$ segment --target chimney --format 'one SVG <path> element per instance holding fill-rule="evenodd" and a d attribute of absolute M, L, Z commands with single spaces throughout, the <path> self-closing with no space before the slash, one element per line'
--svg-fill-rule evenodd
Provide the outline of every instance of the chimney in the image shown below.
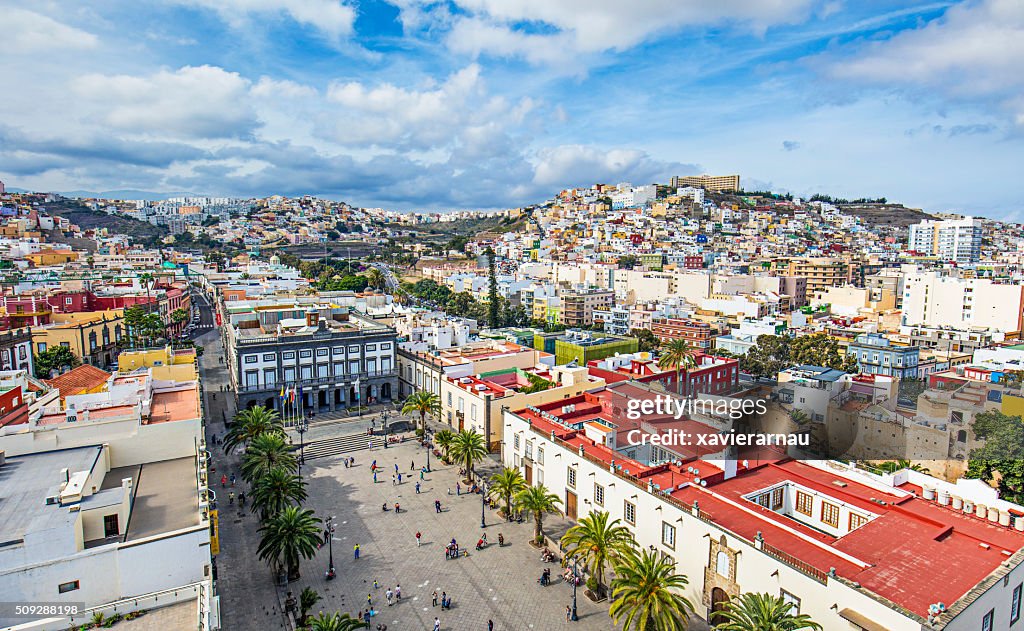
<path fill-rule="evenodd" d="M 317 328 L 319 321 L 319 313 L 315 310 L 311 309 L 306 311 L 305 317 L 306 319 L 306 327 Z"/>

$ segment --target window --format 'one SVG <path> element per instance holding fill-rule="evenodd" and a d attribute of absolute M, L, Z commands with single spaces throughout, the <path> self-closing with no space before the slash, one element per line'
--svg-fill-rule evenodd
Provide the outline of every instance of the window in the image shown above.
<path fill-rule="evenodd" d="M 337 347 L 333 347 L 332 351 L 334 355 L 343 355 L 344 353 L 344 347 L 340 346 L 335 346 Z"/>
<path fill-rule="evenodd" d="M 834 527 L 838 527 L 840 510 L 838 506 L 827 502 L 823 502 L 821 508 L 821 521 Z"/>
<path fill-rule="evenodd" d="M 65 303 L 66 305 L 70 305 L 73 304 L 73 299 L 70 297 L 66 297 L 65 299 Z"/>
<path fill-rule="evenodd" d="M 532 441 L 528 440 L 525 443 L 524 453 L 524 457 L 529 459 L 533 459 L 533 445 Z"/>
<path fill-rule="evenodd" d="M 369 352 L 372 351 L 376 351 L 378 345 L 374 344 L 368 344 L 366 345 L 365 346 L 365 351 Z"/>
<path fill-rule="evenodd" d="M 1018 584 L 1013 590 L 1012 595 L 1010 617 L 1010 623 L 1012 624 L 1019 620 L 1021 612 L 1021 605 L 1022 589 L 1024 589 L 1024 584 Z"/>
<path fill-rule="evenodd" d="M 799 614 L 800 608 L 800 599 L 794 595 L 784 590 L 780 590 L 780 598 L 786 603 L 791 605 L 790 613 L 795 616 Z"/>
<path fill-rule="evenodd" d="M 276 374 L 276 369 L 272 368 L 265 368 L 263 371 L 263 377 L 265 386 L 270 386 L 275 385 L 277 381 Z"/>
<path fill-rule="evenodd" d="M 80 582 L 77 580 L 59 584 L 58 588 L 58 592 L 62 594 L 77 590 L 80 588 Z"/>
<path fill-rule="evenodd" d="M 380 350 L 384 351 L 385 350 L 390 350 L 391 348 L 391 344 L 389 343 L 383 343 L 381 344 L 380 345 Z"/>
<path fill-rule="evenodd" d="M 329 349 L 325 348 L 317 348 L 316 353 L 317 357 L 327 357 L 329 353 Z"/>
<path fill-rule="evenodd" d="M 518 451 L 520 448 L 520 436 L 518 433 L 514 435 L 514 449 Z"/>
<path fill-rule="evenodd" d="M 265 353 L 262 358 L 264 362 L 272 362 L 276 361 L 276 353 Z"/>
<path fill-rule="evenodd" d="M 41 342 L 37 343 L 37 352 L 41 354 L 42 353 L 46 351 L 47 344 L 44 342 Z"/>
<path fill-rule="evenodd" d="M 295 352 L 293 351 L 285 351 L 287 352 L 283 352 L 282 356 L 284 360 L 294 360 L 295 358 Z"/>
<path fill-rule="evenodd" d="M 544 451 L 543 447 L 538 447 L 537 452 L 537 457 L 536 459 L 537 463 L 543 465 L 544 463 Z"/>
<path fill-rule="evenodd" d="M 987 613 L 986 613 L 982 620 L 981 631 L 993 631 L 994 627 L 994 610 L 991 610 Z"/>
<path fill-rule="evenodd" d="M 312 350 L 300 350 L 300 358 L 311 358 L 312 356 Z"/>
<path fill-rule="evenodd" d="M 257 363 L 258 359 L 258 356 L 254 354 L 244 355 L 244 363 L 248 364 Z"/>
<path fill-rule="evenodd" d="M 113 514 L 104 516 L 104 527 L 105 537 L 117 536 L 119 533 L 118 514 Z"/>
<path fill-rule="evenodd" d="M 245 383 L 246 387 L 258 387 L 259 383 L 258 371 L 254 370 L 246 370 L 245 373 Z"/>
<path fill-rule="evenodd" d="M 860 514 L 850 513 L 849 520 L 849 530 L 853 530 L 867 523 L 868 519 Z"/>
<path fill-rule="evenodd" d="M 573 467 L 569 466 L 567 469 L 567 485 L 571 488 L 576 488 L 576 471 Z"/>
<path fill-rule="evenodd" d="M 595 483 L 594 488 L 594 503 L 599 506 L 604 506 L 604 501 L 605 491 L 604 487 L 600 485 Z"/>
<path fill-rule="evenodd" d="M 447 404 L 450 408 L 451 407 L 453 402 L 453 396 L 451 392 L 447 392 Z"/>
<path fill-rule="evenodd" d="M 636 509 L 635 505 L 627 500 L 624 500 L 624 520 L 627 524 L 634 525 L 636 524 Z"/>
<path fill-rule="evenodd" d="M 477 420 L 477 411 L 478 407 L 476 403 L 472 403 L 470 407 L 470 419 L 474 421 Z"/>
<path fill-rule="evenodd" d="M 812 516 L 813 496 L 798 490 L 796 498 L 796 511 L 808 516 Z"/>
<path fill-rule="evenodd" d="M 783 507 L 784 497 L 784 487 L 779 487 L 771 491 L 771 501 L 770 508 L 773 510 L 779 510 Z"/>
<path fill-rule="evenodd" d="M 359 350 L 359 346 L 355 345 L 351 345 L 347 347 L 350 354 L 357 354 L 358 356 Z"/>
<path fill-rule="evenodd" d="M 670 549 L 674 549 L 675 541 L 675 527 L 663 521 L 662 528 L 662 544 Z"/>
<path fill-rule="evenodd" d="M 724 551 L 719 551 L 716 556 L 716 573 L 724 577 L 730 577 L 730 562 L 729 555 Z"/>

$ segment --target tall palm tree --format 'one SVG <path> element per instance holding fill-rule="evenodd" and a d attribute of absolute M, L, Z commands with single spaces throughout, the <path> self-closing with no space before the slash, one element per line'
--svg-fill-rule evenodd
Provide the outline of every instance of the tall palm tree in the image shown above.
<path fill-rule="evenodd" d="M 683 339 L 672 340 L 662 347 L 661 356 L 658 361 L 658 367 L 662 369 L 667 369 L 674 368 L 676 372 L 677 390 L 677 394 L 682 394 L 682 388 L 681 373 L 683 369 L 694 366 L 694 352 L 687 341 Z"/>
<path fill-rule="evenodd" d="M 542 484 L 534 487 L 527 487 L 514 496 L 514 506 L 519 510 L 529 512 L 533 517 L 535 525 L 534 540 L 539 546 L 543 541 L 543 514 L 548 513 L 554 513 L 558 511 L 557 505 L 562 501 Z"/>
<path fill-rule="evenodd" d="M 340 613 L 327 614 L 322 612 L 315 617 L 308 619 L 309 631 L 353 631 L 366 628 L 365 622 L 353 618 L 348 614 L 338 614 Z"/>
<path fill-rule="evenodd" d="M 274 433 L 258 434 L 251 440 L 243 458 L 241 466 L 241 475 L 249 484 L 254 484 L 272 470 L 276 468 L 280 468 L 288 472 L 295 472 L 297 468 L 297 460 L 289 445 L 282 435 Z"/>
<path fill-rule="evenodd" d="M 450 430 L 444 429 L 433 435 L 433 440 L 441 450 L 444 456 L 447 457 L 451 448 L 453 442 L 455 438 L 455 433 Z"/>
<path fill-rule="evenodd" d="M 322 541 L 321 520 L 313 516 L 313 511 L 295 506 L 289 506 L 263 524 L 260 528 L 261 538 L 257 551 L 259 558 L 276 567 L 286 568 L 289 581 L 300 579 L 299 564 L 301 558 L 309 559 L 315 556 L 318 546 Z"/>
<path fill-rule="evenodd" d="M 379 289 L 383 288 L 386 282 L 386 278 L 382 271 L 376 267 L 372 267 L 367 271 L 366 275 L 368 282 L 368 286 Z"/>
<path fill-rule="evenodd" d="M 261 434 L 284 434 L 283 422 L 277 411 L 259 406 L 240 411 L 234 418 L 232 426 L 224 438 L 225 450 L 229 451 L 239 444 L 247 443 Z"/>
<path fill-rule="evenodd" d="M 467 484 L 471 482 L 474 464 L 485 457 L 488 452 L 487 444 L 483 436 L 470 430 L 463 430 L 455 435 L 450 448 L 453 458 L 465 467 Z"/>
<path fill-rule="evenodd" d="M 622 622 L 624 631 L 682 631 L 687 628 L 689 614 L 694 611 L 692 603 L 679 593 L 689 583 L 686 577 L 675 573 L 674 566 L 655 551 L 644 550 L 639 552 L 630 547 L 618 560 L 615 566 L 615 576 L 611 583 L 613 600 L 609 613 L 616 623 Z"/>
<path fill-rule="evenodd" d="M 400 413 L 409 415 L 416 414 L 420 415 L 420 427 L 425 431 L 425 419 L 427 414 L 439 414 L 441 409 L 441 401 L 439 396 L 433 393 L 421 390 L 413 393 L 406 399 Z"/>
<path fill-rule="evenodd" d="M 795 614 L 792 610 L 792 604 L 785 601 L 781 596 L 777 597 L 766 593 L 746 593 L 729 602 L 718 615 L 727 621 L 715 625 L 717 631 L 780 631 L 819 630 L 823 628 L 806 614 Z"/>
<path fill-rule="evenodd" d="M 609 562 L 613 562 L 633 547 L 633 537 L 629 530 L 620 524 L 618 519 L 609 522 L 609 513 L 604 510 L 590 513 L 581 519 L 562 536 L 561 543 L 567 557 L 582 561 L 590 574 L 597 582 L 599 591 L 605 584 L 605 567 Z"/>
<path fill-rule="evenodd" d="M 512 497 L 527 487 L 526 482 L 519 470 L 512 468 L 504 467 L 501 471 L 493 475 L 490 479 L 490 483 L 488 487 L 489 494 L 504 501 L 505 507 L 505 512 L 507 517 L 511 515 Z"/>
<path fill-rule="evenodd" d="M 250 493 L 252 513 L 259 512 L 262 520 L 270 519 L 292 505 L 298 505 L 306 499 L 307 495 L 304 481 L 298 476 L 282 468 L 274 468 L 256 480 Z"/>
<path fill-rule="evenodd" d="M 301 591 L 299 599 L 299 608 L 300 614 L 297 626 L 302 627 L 306 626 L 309 616 L 310 611 L 322 598 L 320 594 L 310 587 L 306 587 Z"/>

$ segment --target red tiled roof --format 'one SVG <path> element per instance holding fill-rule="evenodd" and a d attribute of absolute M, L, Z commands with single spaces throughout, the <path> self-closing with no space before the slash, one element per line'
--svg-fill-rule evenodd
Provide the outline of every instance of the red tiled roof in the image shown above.
<path fill-rule="evenodd" d="M 52 379 L 43 381 L 49 385 L 59 390 L 61 397 L 76 395 L 98 387 L 108 380 L 111 374 L 92 365 L 84 364 Z"/>

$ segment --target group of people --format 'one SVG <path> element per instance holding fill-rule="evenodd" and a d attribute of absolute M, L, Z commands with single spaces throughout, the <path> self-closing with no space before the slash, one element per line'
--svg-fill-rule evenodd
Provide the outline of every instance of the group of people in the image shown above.
<path fill-rule="evenodd" d="M 451 610 L 451 598 L 446 592 L 442 591 L 441 593 L 440 600 L 441 610 L 446 610 L 444 609 Z M 438 593 L 436 588 L 432 594 L 432 606 L 437 606 L 439 601 Z"/>
<path fill-rule="evenodd" d="M 445 551 L 445 556 L 446 560 L 458 558 L 460 553 L 460 549 L 458 544 L 455 538 L 452 538 L 451 542 L 446 546 Z"/>

